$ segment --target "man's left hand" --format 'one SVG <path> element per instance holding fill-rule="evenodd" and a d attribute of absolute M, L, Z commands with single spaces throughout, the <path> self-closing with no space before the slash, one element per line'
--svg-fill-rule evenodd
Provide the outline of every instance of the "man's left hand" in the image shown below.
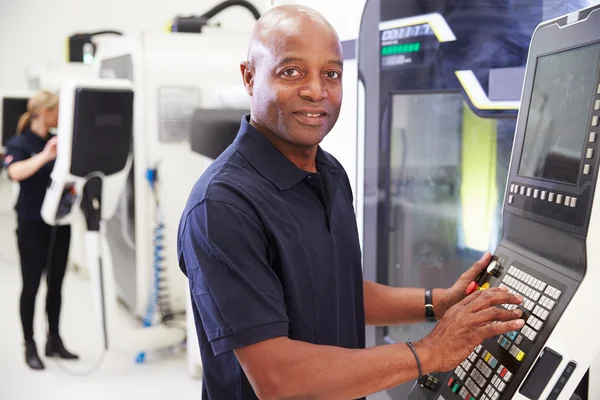
<path fill-rule="evenodd" d="M 486 252 L 483 257 L 472 265 L 472 267 L 463 273 L 452 287 L 444 291 L 443 297 L 440 299 L 440 303 L 436 306 L 435 313 L 438 319 L 442 317 L 449 308 L 463 300 L 467 296 L 466 292 L 468 285 L 476 279 L 487 267 L 491 261 L 491 253 Z"/>

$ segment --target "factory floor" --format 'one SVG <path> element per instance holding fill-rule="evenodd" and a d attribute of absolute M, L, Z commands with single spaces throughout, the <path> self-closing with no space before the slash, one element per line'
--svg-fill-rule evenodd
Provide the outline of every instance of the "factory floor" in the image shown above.
<path fill-rule="evenodd" d="M 178 400 L 201 399 L 201 381 L 192 378 L 188 372 L 185 350 L 178 349 L 160 354 L 151 354 L 145 364 L 135 364 L 134 355 L 117 350 L 109 350 L 102 359 L 102 339 L 100 331 L 93 328 L 94 323 L 90 293 L 89 281 L 70 269 L 64 282 L 61 322 L 61 334 L 68 349 L 80 355 L 81 361 L 67 362 L 46 358 L 44 354 L 46 324 L 44 318 L 45 282 L 41 285 L 37 300 L 34 330 L 39 354 L 46 366 L 45 371 L 32 371 L 25 364 L 20 321 L 18 309 L 21 281 L 15 238 L 15 217 L 11 207 L 11 190 L 5 176 L 0 176 L 0 384 L 0 400 L 59 400 L 82 399 L 90 400 L 123 399 L 163 400 L 175 396 Z M 122 318 L 128 318 L 123 312 Z"/>

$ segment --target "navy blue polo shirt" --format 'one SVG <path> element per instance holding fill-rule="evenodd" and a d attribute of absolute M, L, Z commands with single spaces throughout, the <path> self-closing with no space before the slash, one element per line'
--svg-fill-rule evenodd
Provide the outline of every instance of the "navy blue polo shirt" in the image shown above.
<path fill-rule="evenodd" d="M 44 199 L 50 180 L 50 175 L 54 165 L 54 160 L 46 164 L 39 170 L 29 178 L 19 182 L 20 189 L 15 208 L 19 220 L 36 220 L 43 221 L 41 214 L 41 210 Z M 43 151 L 50 137 L 45 139 L 37 135 L 27 128 L 20 134 L 12 138 L 6 145 L 6 153 L 4 161 L 5 168 L 16 162 L 28 159 Z"/>
<path fill-rule="evenodd" d="M 334 157 L 319 148 L 316 158 L 317 173 L 310 173 L 298 168 L 282 154 L 260 133 L 250 125 L 246 115 L 233 144 L 211 164 L 193 188 L 179 226 L 178 251 L 181 270 L 188 276 L 203 366 L 203 400 L 245 400 L 257 398 L 232 350 L 272 338 L 286 336 L 294 340 L 317 344 L 357 349 L 365 347 L 365 326 L 361 257 L 350 183 L 344 170 Z"/>

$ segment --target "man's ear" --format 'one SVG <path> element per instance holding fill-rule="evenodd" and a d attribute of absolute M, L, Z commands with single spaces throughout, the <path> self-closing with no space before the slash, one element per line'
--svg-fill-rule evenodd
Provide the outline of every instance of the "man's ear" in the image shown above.
<path fill-rule="evenodd" d="M 243 82 L 247 93 L 252 97 L 253 91 L 254 75 L 254 71 L 251 64 L 247 61 L 243 61 L 240 65 L 240 70 L 242 74 Z"/>

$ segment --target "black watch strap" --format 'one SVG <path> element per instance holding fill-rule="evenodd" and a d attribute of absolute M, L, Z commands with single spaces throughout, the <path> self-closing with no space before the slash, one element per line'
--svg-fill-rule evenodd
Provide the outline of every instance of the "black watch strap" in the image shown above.
<path fill-rule="evenodd" d="M 432 293 L 433 289 L 429 288 L 425 289 L 425 314 L 427 322 L 435 322 L 436 320 L 434 310 L 432 296 L 433 298 Z"/>

